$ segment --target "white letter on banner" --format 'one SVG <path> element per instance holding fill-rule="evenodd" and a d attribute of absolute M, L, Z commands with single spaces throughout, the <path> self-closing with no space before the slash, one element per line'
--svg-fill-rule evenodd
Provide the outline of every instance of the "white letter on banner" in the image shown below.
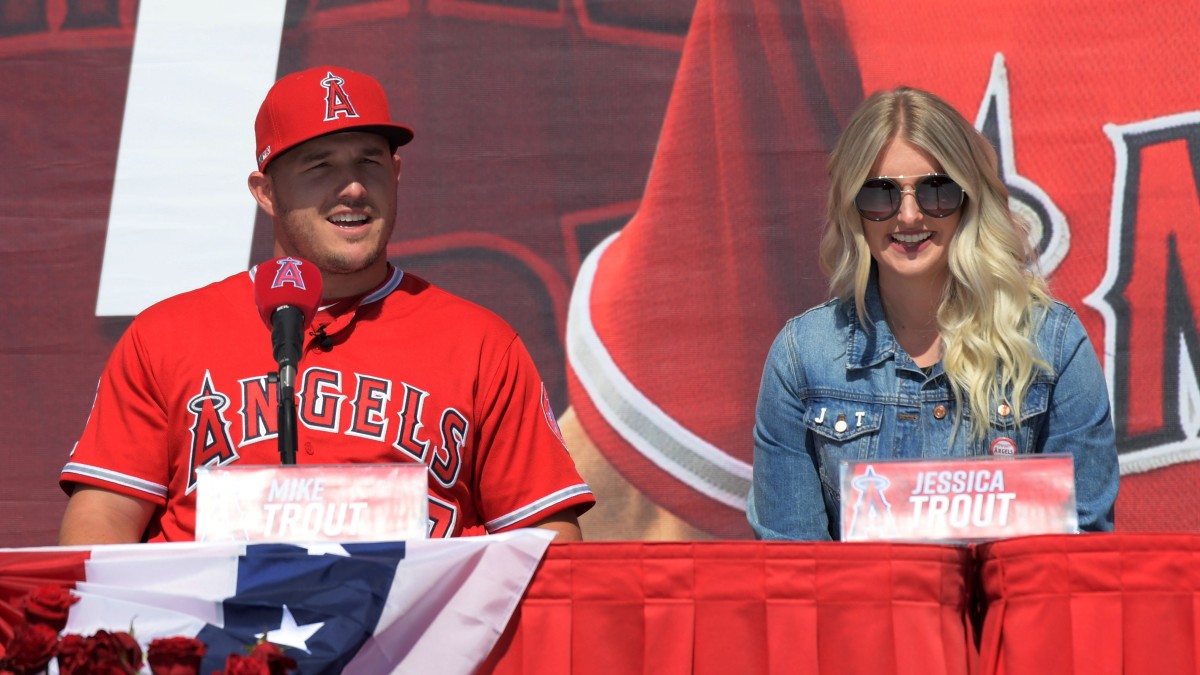
<path fill-rule="evenodd" d="M 96 309 L 97 316 L 130 316 L 163 298 L 215 281 L 248 267 L 256 206 L 246 188 L 246 176 L 255 168 L 253 124 L 261 100 L 276 77 L 286 0 L 209 0 L 203 3 L 168 0 L 141 0 L 139 11 Z"/>

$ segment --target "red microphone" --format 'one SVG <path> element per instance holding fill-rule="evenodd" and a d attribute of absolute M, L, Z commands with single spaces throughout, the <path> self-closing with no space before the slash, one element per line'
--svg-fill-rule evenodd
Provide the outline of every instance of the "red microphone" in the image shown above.
<path fill-rule="evenodd" d="M 311 322 L 321 299 L 322 287 L 322 280 L 319 269 L 313 263 L 289 255 L 259 264 L 256 268 L 254 283 L 254 298 L 262 318 L 268 327 L 273 327 L 272 316 L 276 310 L 287 304 L 302 310 L 305 327 Z"/>
<path fill-rule="evenodd" d="M 320 272 L 315 264 L 292 256 L 286 256 L 259 264 L 256 268 L 254 278 L 254 296 L 261 318 L 272 331 L 273 354 L 281 369 L 288 367 L 295 368 L 300 358 L 303 344 L 303 333 L 315 316 L 322 295 L 322 282 Z"/>
<path fill-rule="evenodd" d="M 261 317 L 272 333 L 273 355 L 279 367 L 278 378 L 274 380 L 278 387 L 278 443 L 282 464 L 287 465 L 296 464 L 297 448 L 297 435 L 294 387 L 297 368 L 303 349 L 304 331 L 314 318 L 322 293 L 322 282 L 320 272 L 314 263 L 288 256 L 262 263 L 254 269 L 254 297 Z"/>

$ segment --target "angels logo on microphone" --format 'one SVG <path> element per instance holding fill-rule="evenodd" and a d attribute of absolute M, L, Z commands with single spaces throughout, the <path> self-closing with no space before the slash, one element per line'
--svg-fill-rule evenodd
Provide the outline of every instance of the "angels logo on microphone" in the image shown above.
<path fill-rule="evenodd" d="M 360 117 L 342 86 L 345 80 L 328 71 L 326 78 L 322 80 L 321 85 L 326 89 L 326 109 L 324 121 L 334 121 L 339 115 L 349 118 L 355 118 Z"/>
<path fill-rule="evenodd" d="M 286 284 L 290 284 L 300 290 L 306 290 L 304 279 L 300 267 L 303 263 L 303 261 L 288 257 L 277 260 L 279 268 L 276 272 L 271 288 L 281 288 Z"/>

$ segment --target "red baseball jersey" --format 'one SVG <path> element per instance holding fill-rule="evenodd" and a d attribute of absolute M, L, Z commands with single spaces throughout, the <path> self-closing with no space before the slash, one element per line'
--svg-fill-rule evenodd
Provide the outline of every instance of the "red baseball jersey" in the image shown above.
<path fill-rule="evenodd" d="M 313 323 L 328 337 L 308 336 L 296 377 L 298 465 L 417 461 L 429 466 L 429 531 L 431 538 L 502 531 L 530 525 L 567 508 L 582 513 L 595 502 L 591 491 L 578 474 L 562 440 L 540 376 L 521 339 L 508 324 L 488 310 L 446 292 L 415 276 L 394 269 L 385 284 L 360 298 L 322 308 Z M 269 331 L 254 306 L 252 270 L 158 303 L 136 317 L 117 345 L 103 374 L 87 425 L 60 477 L 60 483 L 68 492 L 76 483 L 97 486 L 158 504 L 146 535 L 148 542 L 194 539 L 197 467 L 235 464 L 278 464 L 276 386 L 268 384 L 268 374 L 276 370 Z"/>

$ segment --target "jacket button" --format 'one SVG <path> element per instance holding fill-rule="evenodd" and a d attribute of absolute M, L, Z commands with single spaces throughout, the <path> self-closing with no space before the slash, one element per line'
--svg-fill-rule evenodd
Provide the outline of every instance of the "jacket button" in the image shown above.
<path fill-rule="evenodd" d="M 933 414 L 935 418 L 939 420 L 944 419 L 948 411 L 944 405 L 937 405 L 934 409 Z"/>
<path fill-rule="evenodd" d="M 1005 402 L 1001 402 L 997 408 L 997 412 L 1000 416 L 1005 417 L 1009 416 L 1011 413 L 1011 409 L 1009 405 Z"/>

